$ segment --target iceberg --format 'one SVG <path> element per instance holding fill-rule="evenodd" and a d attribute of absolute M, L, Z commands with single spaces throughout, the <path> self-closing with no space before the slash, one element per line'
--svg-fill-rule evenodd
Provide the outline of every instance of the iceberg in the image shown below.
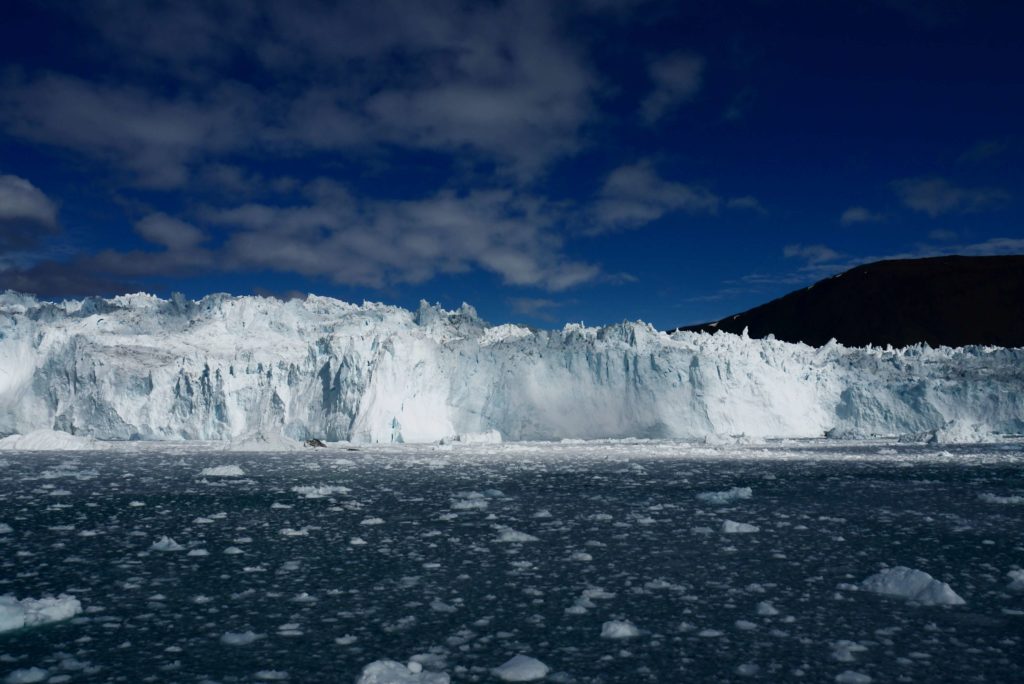
<path fill-rule="evenodd" d="M 82 612 L 81 602 L 73 596 L 64 594 L 55 597 L 45 597 L 38 599 L 27 598 L 19 600 L 13 596 L 9 595 L 0 596 L 0 633 L 69 619 Z"/>
<path fill-rule="evenodd" d="M 902 566 L 895 566 L 881 571 L 863 580 L 861 586 L 864 590 L 887 596 L 910 600 L 926 606 L 941 605 L 962 605 L 966 602 L 948 584 L 936 579 L 926 572 Z"/>
<path fill-rule="evenodd" d="M 744 435 L 744 439 L 893 436 L 934 433 L 946 440 L 992 439 L 1024 431 L 1024 350 L 989 347 L 936 348 L 920 345 L 902 349 L 848 348 L 833 342 L 821 348 L 723 333 L 661 332 L 639 321 L 594 328 L 572 323 L 557 331 L 509 325 L 488 326 L 468 304 L 452 312 L 423 302 L 417 312 L 375 303 L 353 304 L 318 296 L 288 301 L 217 294 L 193 302 L 176 295 L 169 300 L 142 294 L 51 303 L 11 292 L 0 295 L 0 436 L 9 435 L 0 448 L 96 448 L 97 440 L 208 440 L 266 448 L 297 448 L 307 439 L 354 443 L 437 443 L 441 441 L 480 445 L 505 440 L 647 438 L 715 441 L 719 435 Z"/>

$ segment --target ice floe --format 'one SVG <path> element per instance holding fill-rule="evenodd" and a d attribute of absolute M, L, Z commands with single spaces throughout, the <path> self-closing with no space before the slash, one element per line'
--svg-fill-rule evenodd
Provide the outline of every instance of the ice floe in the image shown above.
<path fill-rule="evenodd" d="M 861 581 L 861 588 L 867 591 L 887 596 L 906 599 L 925 605 L 961 605 L 965 602 L 949 585 L 934 578 L 926 572 L 903 566 L 895 566 L 881 571 Z"/>
<path fill-rule="evenodd" d="M 504 682 L 529 682 L 543 679 L 550 671 L 549 667 L 539 660 L 529 656 L 517 654 L 501 665 L 492 670 L 493 675 Z"/>
<path fill-rule="evenodd" d="M 225 478 L 240 477 L 244 477 L 246 473 L 239 465 L 223 465 L 205 468 L 200 472 L 200 476 L 207 477 L 220 477 Z"/>
<path fill-rule="evenodd" d="M 722 505 L 728 504 L 738 500 L 750 499 L 753 494 L 751 487 L 734 487 L 725 491 L 706 492 L 697 494 L 697 499 L 711 504 Z"/>
<path fill-rule="evenodd" d="M 634 638 L 640 636 L 641 632 L 632 622 L 625 620 L 614 620 L 603 622 L 600 637 L 609 639 L 623 639 Z"/>
<path fill-rule="evenodd" d="M 69 619 L 82 612 L 82 604 L 73 595 L 61 594 L 56 597 L 45 597 L 38 599 L 27 598 L 20 600 L 13 596 L 9 595 L 0 596 L 0 633 L 23 628 L 36 626 Z"/>
<path fill-rule="evenodd" d="M 356 684 L 450 684 L 450 677 L 445 673 L 435 673 L 422 670 L 422 666 L 416 668 L 417 663 L 411 663 L 414 667 L 390 660 L 378 660 L 364 667 Z"/>

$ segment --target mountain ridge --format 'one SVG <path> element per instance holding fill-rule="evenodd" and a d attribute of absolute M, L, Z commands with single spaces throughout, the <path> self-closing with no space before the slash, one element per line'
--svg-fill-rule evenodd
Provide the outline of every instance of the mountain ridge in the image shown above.
<path fill-rule="evenodd" d="M 937 346 L 960 347 L 974 345 L 1009 347 L 1024 347 L 1024 255 L 979 257 L 953 256 L 879 261 L 863 264 L 743 312 L 711 322 L 677 328 L 673 331 L 741 333 L 745 328 L 751 338 L 763 338 L 771 335 L 786 342 L 800 342 L 819 347 L 834 339 L 847 346 L 885 346 L 904 347 L 920 343 Z"/>

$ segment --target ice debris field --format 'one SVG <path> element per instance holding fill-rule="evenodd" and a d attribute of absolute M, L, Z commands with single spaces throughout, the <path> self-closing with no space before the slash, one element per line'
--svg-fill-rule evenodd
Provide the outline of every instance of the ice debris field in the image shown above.
<path fill-rule="evenodd" d="M 787 440 L 750 444 L 697 445 L 675 441 L 607 440 L 546 443 L 329 446 L 297 452 L 235 452 L 194 444 L 124 443 L 99 452 L 0 451 L 0 682 L 356 682 L 370 684 L 526 681 L 567 682 L 793 681 L 842 682 L 1018 682 L 1024 661 L 1024 444 L 1017 440 L 968 446 L 886 441 Z"/>

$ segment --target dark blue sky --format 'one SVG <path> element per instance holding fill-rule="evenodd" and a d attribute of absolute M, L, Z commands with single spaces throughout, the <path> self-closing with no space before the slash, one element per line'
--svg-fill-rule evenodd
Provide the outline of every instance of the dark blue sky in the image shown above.
<path fill-rule="evenodd" d="M 891 256 L 1024 253 L 1021 195 L 1024 190 L 1024 44 L 1019 35 L 1024 13 L 1011 3 L 868 0 L 823 2 L 411 2 L 13 2 L 0 23 L 0 286 L 57 297 L 134 291 L 292 295 L 305 292 L 415 306 L 420 297 L 452 307 L 468 300 L 489 320 L 547 325 L 583 320 L 590 325 L 640 317 L 661 328 L 713 319 L 751 307 L 862 261 Z"/>

